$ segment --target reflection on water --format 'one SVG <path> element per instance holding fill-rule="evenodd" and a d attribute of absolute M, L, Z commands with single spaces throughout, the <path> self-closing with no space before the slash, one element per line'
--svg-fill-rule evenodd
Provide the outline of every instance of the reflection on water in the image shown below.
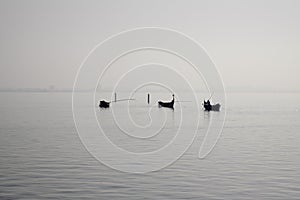
<path fill-rule="evenodd" d="M 71 109 L 71 93 L 0 93 L 1 100 L 0 111 L 0 199 L 16 199 L 20 198 L 29 199 L 109 199 L 194 199 L 299 199 L 300 193 L 300 153 L 299 149 L 300 139 L 299 131 L 300 125 L 299 94 L 228 94 L 227 117 L 222 136 L 213 152 L 206 159 L 197 159 L 200 145 L 203 139 L 204 133 L 212 115 L 217 119 L 217 113 L 199 112 L 201 123 L 197 137 L 190 149 L 176 162 L 170 166 L 159 171 L 140 175 L 123 173 L 111 169 L 99 163 L 87 152 L 81 143 L 75 129 Z M 110 138 L 124 147 L 136 151 L 150 151 L 164 144 L 159 139 L 168 140 L 175 136 L 173 131 L 178 125 L 178 109 L 171 112 L 153 107 L 150 116 L 155 116 L 159 124 L 161 116 L 167 116 L 164 132 L 157 137 L 149 138 L 156 142 L 142 142 L 135 146 L 130 143 L 123 143 L 130 137 L 115 131 L 110 131 Z M 148 119 L 148 113 L 143 112 L 144 108 L 138 107 L 131 112 L 139 113 L 134 120 L 142 126 L 147 125 Z M 104 113 L 111 113 L 111 109 L 99 111 L 97 114 L 99 121 Z M 102 122 L 109 129 L 110 121 Z M 184 109 L 190 109 L 187 104 L 183 104 Z M 104 117 L 102 120 L 112 120 Z M 145 132 L 145 137 L 150 133 Z M 157 124 L 153 123 L 154 129 Z"/>

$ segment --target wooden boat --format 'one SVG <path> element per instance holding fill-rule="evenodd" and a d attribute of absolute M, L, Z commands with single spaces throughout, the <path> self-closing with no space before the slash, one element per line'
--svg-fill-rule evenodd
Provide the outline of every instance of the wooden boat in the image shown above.
<path fill-rule="evenodd" d="M 173 97 L 172 101 L 168 102 L 166 102 L 158 101 L 158 106 L 161 107 L 165 107 L 174 109 L 174 94 L 171 96 Z"/>
<path fill-rule="evenodd" d="M 104 100 L 101 100 L 99 106 L 101 108 L 109 108 L 110 107 L 110 103 L 114 103 L 122 101 L 127 101 L 134 100 L 136 99 L 119 99 L 119 100 L 108 102 Z"/>
<path fill-rule="evenodd" d="M 211 111 L 220 111 L 220 109 L 221 105 L 218 103 L 213 105 L 212 104 Z"/>
<path fill-rule="evenodd" d="M 204 101 L 203 106 L 205 111 L 220 111 L 220 109 L 221 105 L 219 103 L 212 105 L 210 104 L 209 99 L 206 103 L 206 101 Z"/>
<path fill-rule="evenodd" d="M 101 108 L 109 108 L 110 104 L 110 102 L 107 102 L 103 100 L 101 100 L 99 106 Z"/>

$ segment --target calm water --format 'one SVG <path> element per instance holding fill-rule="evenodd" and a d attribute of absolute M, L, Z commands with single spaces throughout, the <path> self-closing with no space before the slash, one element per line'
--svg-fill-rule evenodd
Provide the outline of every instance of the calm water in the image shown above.
<path fill-rule="evenodd" d="M 79 138 L 74 125 L 72 114 L 70 93 L 0 93 L 0 195 L 0 199 L 151 199 L 300 199 L 300 93 L 287 93 L 277 94 L 235 93 L 227 95 L 227 115 L 223 133 L 217 145 L 211 154 L 203 160 L 197 159 L 200 142 L 196 140 L 189 150 L 176 162 L 170 166 L 159 171 L 145 174 L 131 174 L 115 171 L 101 164 L 86 151 Z M 126 148 L 133 147 L 125 142 L 124 138 L 117 136 L 115 131 L 111 129 L 112 140 Z M 139 109 L 134 111 L 133 116 L 143 124 L 144 114 Z M 176 110 L 174 116 L 167 126 L 171 129 L 177 126 Z M 139 147 L 130 149 L 137 151 L 151 149 L 147 144 L 141 143 Z M 103 113 L 110 114 L 110 110 L 97 110 L 97 115 L 100 119 Z M 207 113 L 199 112 L 204 122 Z M 162 111 L 158 108 L 154 108 L 153 115 Z M 106 121 L 105 127 L 109 129 L 110 122 Z M 156 142 L 157 146 L 163 145 Z"/>

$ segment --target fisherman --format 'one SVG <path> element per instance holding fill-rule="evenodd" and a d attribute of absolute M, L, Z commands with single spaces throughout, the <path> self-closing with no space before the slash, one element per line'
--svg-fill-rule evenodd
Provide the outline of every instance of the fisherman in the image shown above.
<path fill-rule="evenodd" d="M 212 107 L 209 100 L 205 101 L 204 99 L 204 106 L 205 110 L 209 111 L 213 108 Z"/>
<path fill-rule="evenodd" d="M 211 106 L 210 101 L 209 100 L 205 101 L 204 99 L 204 105 Z"/>
<path fill-rule="evenodd" d="M 207 100 L 207 107 L 209 111 L 213 108 L 212 107 L 209 100 Z"/>

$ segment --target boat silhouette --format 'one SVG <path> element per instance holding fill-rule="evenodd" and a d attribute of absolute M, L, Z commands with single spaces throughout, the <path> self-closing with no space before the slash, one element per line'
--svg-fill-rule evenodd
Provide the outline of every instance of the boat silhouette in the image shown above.
<path fill-rule="evenodd" d="M 125 101 L 136 100 L 134 99 L 119 99 L 119 100 L 107 102 L 108 101 L 102 100 L 100 101 L 99 106 L 101 108 L 109 108 L 110 107 L 110 103 L 115 102 Z"/>
<path fill-rule="evenodd" d="M 110 102 L 106 102 L 105 100 L 101 100 L 99 106 L 101 108 L 109 108 L 110 104 Z"/>
<path fill-rule="evenodd" d="M 166 102 L 158 101 L 158 106 L 161 107 L 165 107 L 174 109 L 174 94 L 171 96 L 173 97 L 172 101 L 168 102 Z"/>
<path fill-rule="evenodd" d="M 220 111 L 220 109 L 221 105 L 219 103 L 212 105 L 211 105 L 209 100 L 205 101 L 205 99 L 203 105 L 205 111 Z"/>

